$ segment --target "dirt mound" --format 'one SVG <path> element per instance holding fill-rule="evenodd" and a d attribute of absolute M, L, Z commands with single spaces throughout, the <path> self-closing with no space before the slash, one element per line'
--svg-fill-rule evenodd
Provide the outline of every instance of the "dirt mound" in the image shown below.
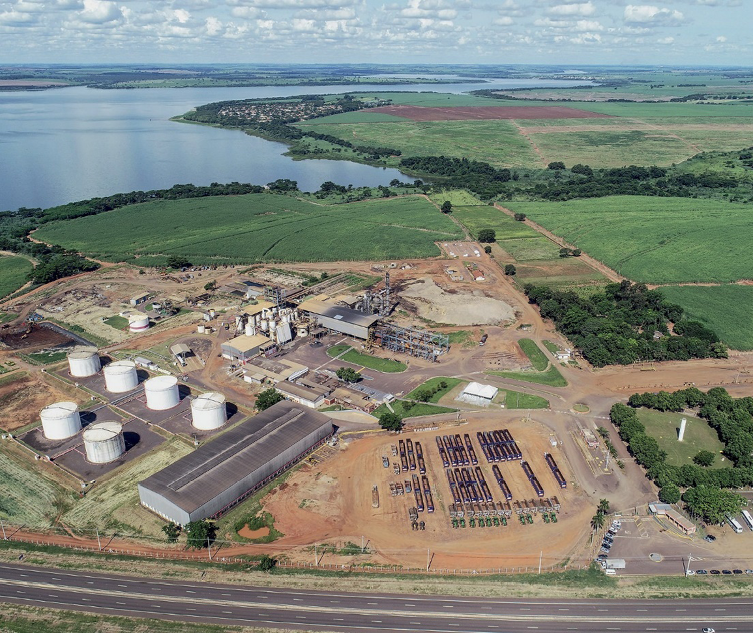
<path fill-rule="evenodd" d="M 405 287 L 401 292 L 401 299 L 405 302 L 412 304 L 419 316 L 437 323 L 462 326 L 473 325 L 494 325 L 515 319 L 513 308 L 508 304 L 500 300 L 487 297 L 478 291 L 472 294 L 468 294 L 455 290 L 451 293 L 446 291 L 439 286 L 428 276 Z"/>
<path fill-rule="evenodd" d="M 379 112 L 416 121 L 452 121 L 508 119 L 562 119 L 585 118 L 611 118 L 610 116 L 598 113 L 561 106 L 514 106 L 498 107 L 494 106 L 478 107 L 427 107 L 404 105 L 374 107 L 371 112 Z"/>

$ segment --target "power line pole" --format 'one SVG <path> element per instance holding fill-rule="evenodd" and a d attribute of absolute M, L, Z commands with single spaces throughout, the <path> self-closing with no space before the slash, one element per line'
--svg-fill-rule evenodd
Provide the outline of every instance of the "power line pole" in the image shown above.
<path fill-rule="evenodd" d="M 541 550 L 540 553 L 539 568 L 538 572 L 539 576 L 541 574 L 542 560 L 543 554 L 543 550 Z"/>

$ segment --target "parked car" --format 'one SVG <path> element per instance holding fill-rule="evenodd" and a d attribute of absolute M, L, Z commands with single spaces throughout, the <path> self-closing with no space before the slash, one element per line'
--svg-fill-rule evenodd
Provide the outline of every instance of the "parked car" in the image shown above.
<path fill-rule="evenodd" d="M 716 537 L 710 534 L 708 534 L 702 539 L 705 541 L 711 543 L 715 541 L 716 539 Z"/>
<path fill-rule="evenodd" d="M 596 559 L 598 561 L 605 560 L 608 558 L 606 554 L 599 554 Z"/>
<path fill-rule="evenodd" d="M 696 574 L 699 575 L 707 575 L 708 573 L 708 571 L 704 569 L 698 569 L 700 570 L 696 570 Z"/>
<path fill-rule="evenodd" d="M 710 574 L 715 575 L 719 575 L 722 573 L 719 570 L 713 569 L 711 571 L 710 569 Z"/>
<path fill-rule="evenodd" d="M 687 576 L 691 576 L 696 575 L 696 571 L 695 571 L 691 569 L 687 569 L 685 575 Z"/>
<path fill-rule="evenodd" d="M 745 572 L 747 574 L 753 574 L 753 569 L 746 569 Z"/>
<path fill-rule="evenodd" d="M 723 569 L 725 570 L 722 570 L 722 574 L 725 575 L 732 575 L 732 571 L 727 569 Z"/>
<path fill-rule="evenodd" d="M 702 629 L 702 633 L 715 633 L 715 629 L 714 629 L 710 627 L 705 627 Z"/>
<path fill-rule="evenodd" d="M 739 569 L 736 569 L 732 570 L 735 575 L 743 574 L 743 571 Z"/>

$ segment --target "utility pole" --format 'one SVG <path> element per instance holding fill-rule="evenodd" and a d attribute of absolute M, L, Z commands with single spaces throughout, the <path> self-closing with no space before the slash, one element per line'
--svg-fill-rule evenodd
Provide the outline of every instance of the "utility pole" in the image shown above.
<path fill-rule="evenodd" d="M 0 527 L 2 528 L 3 540 L 7 540 L 3 522 L 0 519 Z"/>
<path fill-rule="evenodd" d="M 318 544 L 315 543 L 315 565 L 318 566 Z"/>
<path fill-rule="evenodd" d="M 98 548 L 100 552 L 102 550 L 100 538 L 98 531 L 98 528 L 95 528 L 96 532 L 97 539 L 98 543 Z"/>
<path fill-rule="evenodd" d="M 208 554 L 210 562 L 211 560 L 211 544 L 209 536 L 207 536 Z"/>
<path fill-rule="evenodd" d="M 690 564 L 692 560 L 692 556 L 693 555 L 689 554 L 688 559 L 688 563 L 686 569 L 686 576 L 689 575 L 690 568 Z"/>
<path fill-rule="evenodd" d="M 362 551 L 362 555 L 364 552 L 364 537 L 362 534 L 362 545 L 361 549 Z"/>
<path fill-rule="evenodd" d="M 427 562 L 426 569 L 427 573 L 429 571 L 430 561 L 430 550 L 431 549 L 427 548 Z"/>
<path fill-rule="evenodd" d="M 539 568 L 538 572 L 539 576 L 541 574 L 542 560 L 543 554 L 543 550 L 541 550 L 540 553 Z"/>

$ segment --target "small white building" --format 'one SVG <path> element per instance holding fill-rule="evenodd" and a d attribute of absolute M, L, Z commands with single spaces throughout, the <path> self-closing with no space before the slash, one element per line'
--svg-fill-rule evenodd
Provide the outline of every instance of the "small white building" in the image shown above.
<path fill-rule="evenodd" d="M 488 406 L 496 396 L 499 390 L 495 387 L 491 385 L 486 385 L 475 382 L 470 382 L 456 399 L 467 403 L 479 406 Z"/>

